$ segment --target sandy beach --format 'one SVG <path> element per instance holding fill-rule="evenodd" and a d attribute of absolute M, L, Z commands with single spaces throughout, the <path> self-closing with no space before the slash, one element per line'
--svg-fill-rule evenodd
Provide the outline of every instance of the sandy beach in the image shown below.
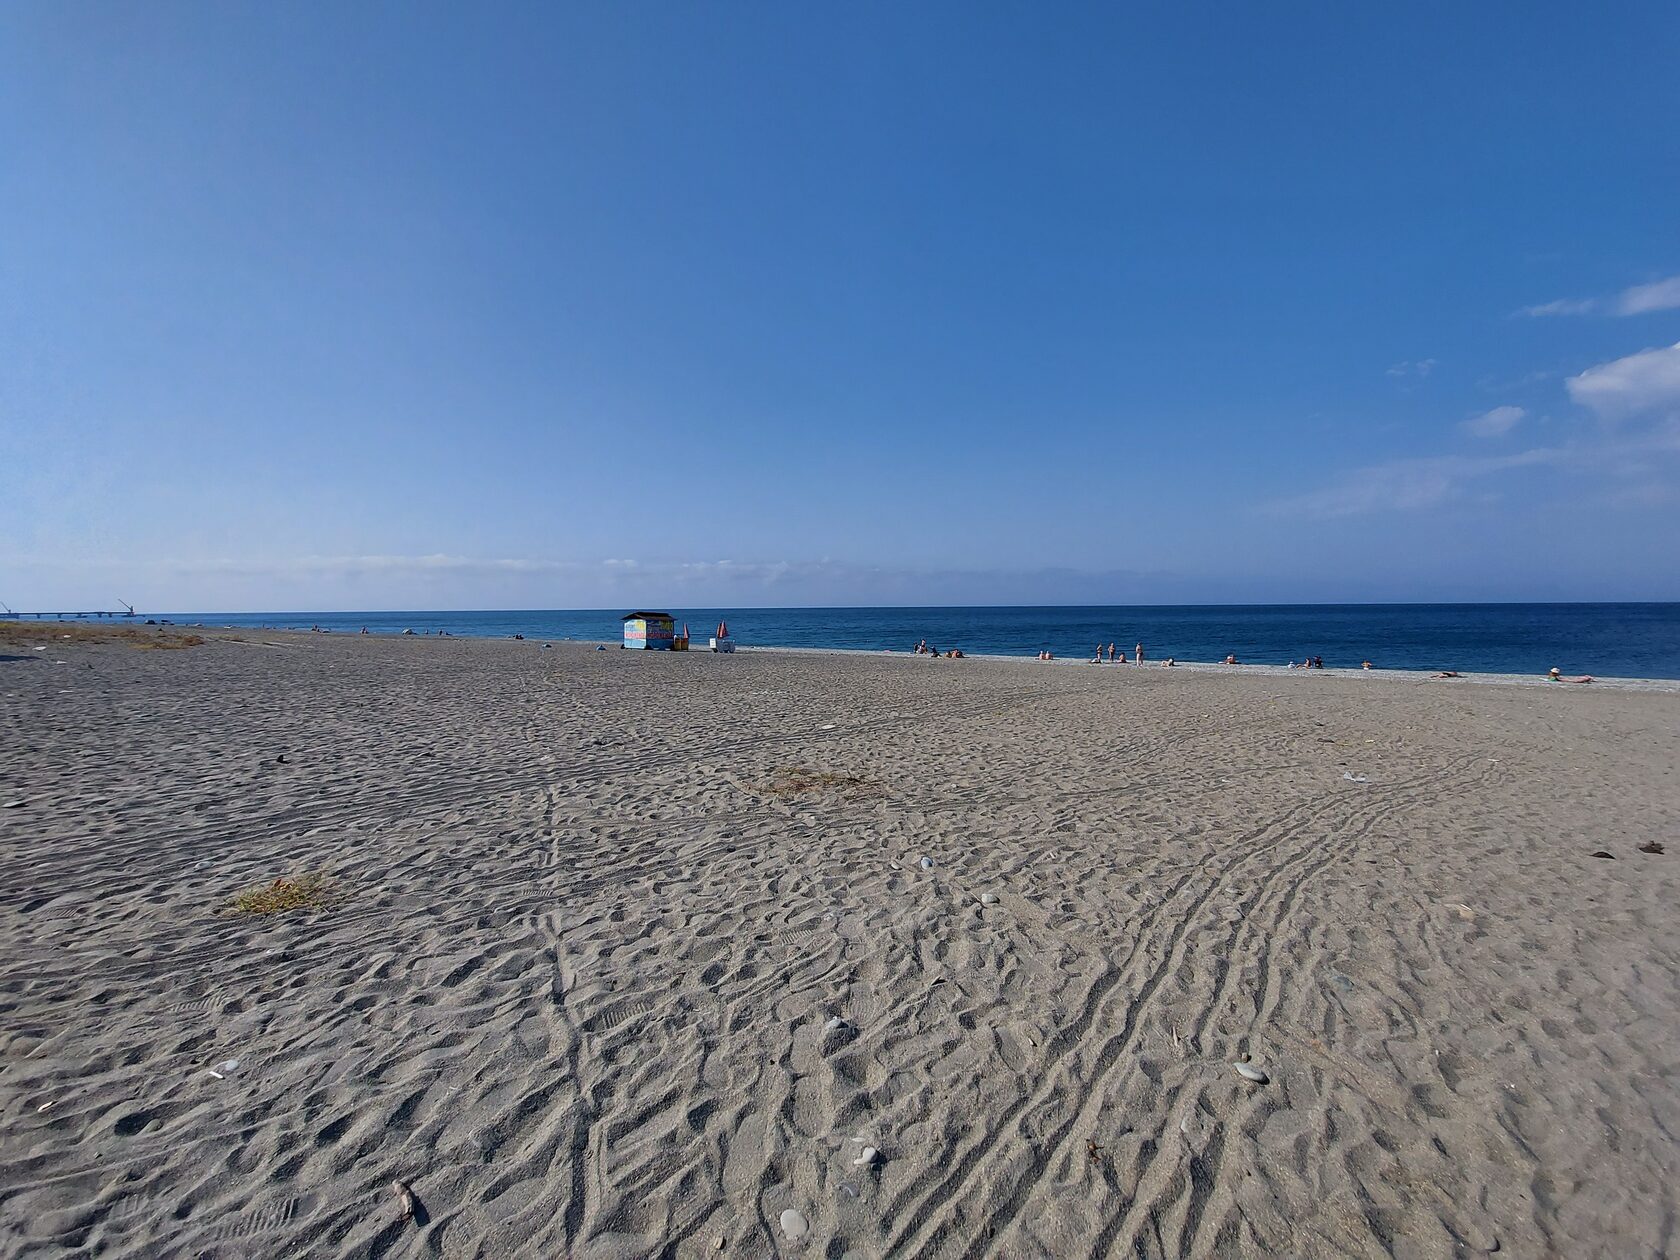
<path fill-rule="evenodd" d="M 1083 667 L 890 655 L 636 653 L 569 644 L 211 631 L 180 651 L 61 639 L 0 643 L 1 1255 L 598 1257 L 1665 1256 L 1676 1249 L 1680 1117 L 1680 694 L 1623 687 L 1501 686 L 1422 678 Z M 234 899 L 283 879 L 308 892 L 303 908 L 255 914 Z"/>

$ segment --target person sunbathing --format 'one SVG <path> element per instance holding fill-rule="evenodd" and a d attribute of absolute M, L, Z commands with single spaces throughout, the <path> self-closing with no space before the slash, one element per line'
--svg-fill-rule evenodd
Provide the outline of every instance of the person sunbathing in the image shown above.
<path fill-rule="evenodd" d="M 1227 655 L 1223 662 L 1228 665 L 1233 665 L 1240 664 L 1234 653 L 1232 653 Z"/>
<path fill-rule="evenodd" d="M 1433 678 L 1442 679 L 1453 679 L 1463 677 L 1458 671 L 1438 671 L 1432 675 Z"/>
<path fill-rule="evenodd" d="M 1580 684 L 1594 682 L 1593 676 L 1585 675 L 1572 677 L 1568 676 L 1563 676 L 1557 667 L 1553 667 L 1548 673 L 1549 681 Z"/>

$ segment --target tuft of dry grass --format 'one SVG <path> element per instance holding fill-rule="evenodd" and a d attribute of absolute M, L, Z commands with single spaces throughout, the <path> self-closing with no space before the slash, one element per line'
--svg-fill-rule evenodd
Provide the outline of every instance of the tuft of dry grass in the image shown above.
<path fill-rule="evenodd" d="M 145 628 L 97 623 L 0 621 L 0 645 L 19 646 L 107 643 L 123 643 L 142 650 L 176 650 L 202 645 L 206 640 L 200 635 L 182 633 L 163 627 Z"/>
<path fill-rule="evenodd" d="M 332 880 L 320 874 L 307 873 L 293 878 L 281 877 L 268 884 L 248 889 L 234 897 L 228 907 L 229 912 L 254 915 L 263 915 L 301 909 L 324 908 L 336 898 Z"/>
<path fill-rule="evenodd" d="M 770 780 L 762 787 L 766 795 L 782 799 L 813 792 L 859 797 L 882 795 L 886 789 L 879 781 L 858 775 L 819 770 L 798 766 L 774 768 Z"/>

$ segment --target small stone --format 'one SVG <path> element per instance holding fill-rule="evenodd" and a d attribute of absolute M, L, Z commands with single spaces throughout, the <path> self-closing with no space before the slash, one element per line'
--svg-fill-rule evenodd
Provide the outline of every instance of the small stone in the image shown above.
<path fill-rule="evenodd" d="M 857 1158 L 852 1161 L 854 1166 L 870 1166 L 875 1162 L 878 1156 L 878 1150 L 872 1146 L 864 1146 Z"/>
<path fill-rule="evenodd" d="M 25 802 L 20 799 L 5 802 L 4 808 L 11 809 L 22 807 Z"/>
<path fill-rule="evenodd" d="M 796 1240 L 802 1237 L 808 1232 L 809 1224 L 806 1218 L 798 1211 L 791 1209 L 786 1209 L 780 1215 L 780 1225 L 785 1236 L 790 1240 Z"/>
<path fill-rule="evenodd" d="M 988 892 L 981 894 L 979 899 L 981 904 L 986 906 L 997 904 L 999 898 L 994 894 Z"/>
<path fill-rule="evenodd" d="M 722 1234 L 715 1238 L 713 1246 L 715 1251 L 724 1251 L 726 1244 L 726 1239 Z"/>
<path fill-rule="evenodd" d="M 930 870 L 934 867 L 933 859 L 926 857 L 920 858 L 920 867 L 924 870 Z"/>
<path fill-rule="evenodd" d="M 1233 1064 L 1235 1071 L 1246 1080 L 1262 1085 L 1269 1083 L 1269 1077 L 1264 1071 L 1250 1063 L 1240 1061 Z"/>

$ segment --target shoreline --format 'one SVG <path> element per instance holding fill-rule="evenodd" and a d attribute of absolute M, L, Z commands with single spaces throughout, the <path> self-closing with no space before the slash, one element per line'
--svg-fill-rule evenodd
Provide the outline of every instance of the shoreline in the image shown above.
<path fill-rule="evenodd" d="M 1595 675 L 1591 684 L 1556 683 L 1544 675 L 1462 671 L 1457 679 L 1438 679 L 1427 669 L 1330 667 L 1310 670 L 1279 665 L 1177 660 L 1172 668 L 1192 673 L 1294 677 L 1300 675 L 1329 677 L 1462 682 L 1476 685 L 1565 687 L 1584 686 L 1615 690 L 1680 694 L 1680 679 Z M 229 632 L 259 629 L 272 633 L 333 636 L 342 639 L 452 640 L 483 642 L 558 643 L 619 649 L 619 640 L 566 638 L 544 640 L 537 636 L 515 641 L 510 636 L 465 634 L 414 634 L 371 632 L 367 636 L 340 630 L 314 631 L 292 627 L 248 626 L 213 623 L 168 623 L 174 629 L 206 629 Z M 896 649 L 763 644 L 737 645 L 736 653 L 778 653 L 922 659 L 912 652 Z M 1028 656 L 966 652 L 964 660 L 1064 665 L 1092 665 L 1098 663 L 1079 657 L 1059 657 L 1047 662 Z M 1098 668 L 1136 670 L 1137 665 L 1103 662 Z M 1163 668 L 1159 660 L 1151 660 L 1141 667 L 1145 673 Z M 690 648 L 690 655 L 712 655 L 707 648 Z M 77 623 L 38 623 L 44 625 Z"/>
<path fill-rule="evenodd" d="M 1163 667 L 1159 661 L 1148 661 L 1140 668 L 1132 664 L 1102 663 L 1098 669 L 1157 673 L 1163 669 L 1228 676 L 1291 677 L 1299 676 L 1473 683 L 1478 685 L 1541 686 L 1556 689 L 1585 686 L 1628 691 L 1680 694 L 1680 679 L 1632 678 L 1594 675 L 1593 684 L 1556 683 L 1545 676 L 1486 672 L 1461 672 L 1458 678 L 1440 679 L 1424 670 L 1374 668 L 1370 670 L 1355 668 L 1292 669 L 1283 665 L 1246 664 L 1226 665 L 1222 663 L 1178 660 L 1173 667 Z M 884 649 L 756 646 L 736 648 L 737 653 L 781 653 L 922 659 L 914 653 Z M 1060 657 L 1050 661 L 998 654 L 966 653 L 962 660 L 1052 665 L 1094 665 L 1098 663 L 1078 658 Z M 711 654 L 701 648 L 699 654 Z"/>

